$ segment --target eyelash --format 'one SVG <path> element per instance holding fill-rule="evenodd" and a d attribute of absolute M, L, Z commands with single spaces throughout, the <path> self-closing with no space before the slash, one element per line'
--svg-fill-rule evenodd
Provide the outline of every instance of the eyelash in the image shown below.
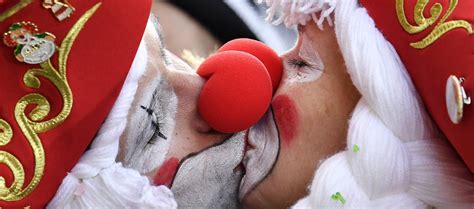
<path fill-rule="evenodd" d="M 141 104 L 141 109 L 145 110 L 149 116 L 155 118 L 152 118 L 151 123 L 154 128 L 154 132 L 152 136 L 148 141 L 147 144 L 154 144 L 157 138 L 159 137 L 165 140 L 167 140 L 167 138 L 160 130 L 160 126 L 162 124 L 158 122 L 158 119 L 156 115 L 153 110 L 142 105 Z"/>
<path fill-rule="evenodd" d="M 302 60 L 294 59 L 290 59 L 289 61 L 288 59 L 288 64 L 289 64 L 293 67 L 297 68 L 298 69 L 306 67 L 310 67 L 310 66 L 306 61 Z"/>

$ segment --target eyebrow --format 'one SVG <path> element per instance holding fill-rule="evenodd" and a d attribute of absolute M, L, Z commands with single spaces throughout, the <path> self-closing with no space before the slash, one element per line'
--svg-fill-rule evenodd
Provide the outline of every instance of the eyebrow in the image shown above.
<path fill-rule="evenodd" d="M 151 23 L 152 22 L 156 32 L 157 32 L 159 39 L 159 48 L 160 54 L 166 65 L 170 65 L 171 63 L 169 60 L 168 56 L 166 55 L 165 44 L 165 38 L 163 33 L 162 30 L 161 24 L 159 23 L 159 19 L 156 15 L 152 14 L 150 16 Z"/>

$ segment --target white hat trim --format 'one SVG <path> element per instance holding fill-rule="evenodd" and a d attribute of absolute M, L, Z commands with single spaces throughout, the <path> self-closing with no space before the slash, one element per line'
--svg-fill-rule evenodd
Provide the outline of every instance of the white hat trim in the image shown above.
<path fill-rule="evenodd" d="M 322 31 L 323 27 L 323 24 L 326 19 L 331 27 L 333 23 L 331 16 L 335 9 L 337 1 L 335 0 L 259 0 L 256 2 L 260 3 L 265 2 L 269 8 L 267 11 L 267 21 L 271 21 L 273 24 L 277 25 L 283 23 L 288 27 L 293 27 L 299 25 L 306 25 L 307 21 L 313 20 Z M 276 16 L 276 20 L 272 20 L 275 18 Z M 319 17 L 316 15 L 319 14 Z"/>

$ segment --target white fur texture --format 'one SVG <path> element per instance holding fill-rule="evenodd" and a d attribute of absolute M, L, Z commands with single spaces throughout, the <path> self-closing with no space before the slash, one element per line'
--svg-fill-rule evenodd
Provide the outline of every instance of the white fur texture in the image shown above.
<path fill-rule="evenodd" d="M 276 7 L 281 7 L 282 14 L 277 21 L 287 24 L 304 24 L 315 16 L 306 12 L 309 8 L 321 8 L 326 4 L 335 9 L 335 28 L 337 39 L 349 73 L 354 84 L 362 96 L 354 111 L 349 127 L 347 149 L 325 160 L 317 170 L 308 196 L 298 201 L 294 208 L 414 208 L 474 209 L 474 177 L 460 160 L 455 152 L 433 125 L 428 116 L 408 75 L 404 66 L 393 47 L 375 26 L 373 19 L 368 15 L 365 9 L 359 6 L 357 0 L 341 0 L 337 1 L 321 0 L 269 0 L 269 18 L 273 17 Z M 330 197 L 339 192 L 345 201 L 335 200 Z M 321 16 L 329 17 L 328 10 L 316 9 L 313 12 L 322 12 Z M 359 147 L 359 151 L 353 151 L 354 144 Z M 322 18 L 313 20 L 319 25 Z"/>
<path fill-rule="evenodd" d="M 63 181 L 53 200 L 49 203 L 48 208 L 176 208 L 177 206 L 172 193 L 169 189 L 163 186 L 156 187 L 151 184 L 146 176 L 142 176 L 136 171 L 132 169 L 123 167 L 121 163 L 117 163 L 115 159 L 118 153 L 119 143 L 119 139 L 127 123 L 127 116 L 138 86 L 138 81 L 145 71 L 148 56 L 143 39 L 139 47 L 137 54 L 119 96 L 112 109 L 93 142 L 90 148 L 81 158 L 79 162 L 66 177 Z"/>
<path fill-rule="evenodd" d="M 337 0 L 257 0 L 258 4 L 264 2 L 270 7 L 267 11 L 267 21 L 272 21 L 273 24 L 277 25 L 283 23 L 288 27 L 292 27 L 298 25 L 305 25 L 308 21 L 313 20 L 317 25 L 321 29 L 323 29 L 324 20 L 327 20 L 329 25 L 332 26 L 332 20 L 330 15 L 334 11 Z M 277 20 L 273 20 L 276 16 Z"/>

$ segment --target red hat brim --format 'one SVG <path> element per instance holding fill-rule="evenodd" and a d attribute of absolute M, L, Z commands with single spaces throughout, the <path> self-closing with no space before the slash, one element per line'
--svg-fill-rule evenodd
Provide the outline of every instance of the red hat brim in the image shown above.
<path fill-rule="evenodd" d="M 66 66 L 67 76 L 67 81 L 71 89 L 73 101 L 71 110 L 63 122 L 56 127 L 38 134 L 44 151 L 45 165 L 39 183 L 30 193 L 21 199 L 12 201 L 0 200 L 0 207 L 6 208 L 31 206 L 33 208 L 43 208 L 51 200 L 66 174 L 70 171 L 77 162 L 92 140 L 111 109 L 121 89 L 132 63 L 143 34 L 150 12 L 151 0 L 129 1 L 105 0 L 70 0 L 69 3 L 75 7 L 74 13 L 68 18 L 63 21 L 58 21 L 51 11 L 42 7 L 42 1 L 33 1 L 27 4 L 17 12 L 0 22 L 0 28 L 1 32 L 7 32 L 12 23 L 27 21 L 35 23 L 41 32 L 48 32 L 56 36 L 55 43 L 58 47 L 71 29 L 86 12 L 100 3 L 99 7 L 86 22 L 71 47 Z M 18 123 L 15 114 L 15 108 L 20 99 L 24 96 L 33 93 L 41 94 L 48 100 L 51 109 L 49 113 L 43 120 L 48 120 L 60 113 L 65 103 L 63 98 L 54 84 L 47 79 L 40 77 L 41 87 L 37 89 L 26 86 L 23 80 L 25 73 L 32 68 L 40 68 L 40 65 L 32 65 L 20 62 L 15 59 L 13 49 L 1 44 L 0 49 L 0 91 L 0 118 L 10 124 L 13 132 L 13 136 L 8 144 L 0 147 L 1 151 L 9 153 L 18 159 L 24 169 L 25 177 L 24 188 L 31 182 L 35 168 L 35 158 L 32 147 Z M 15 178 L 11 168 L 0 161 L 0 176 L 4 177 L 8 188 Z M 13 6 L 28 1 L 7 1 L 0 8 L 0 17 L 5 15 Z M 58 68 L 58 51 L 51 59 L 52 65 Z M 28 105 L 27 113 L 33 109 L 36 105 Z"/>
<path fill-rule="evenodd" d="M 474 34 L 464 27 L 450 28 L 445 24 L 439 22 L 446 16 L 444 23 L 452 24 L 456 21 L 458 25 L 463 22 L 470 28 L 474 22 L 474 1 L 467 0 L 463 1 L 442 0 L 436 1 L 429 1 L 422 11 L 423 15 L 426 19 L 431 17 L 430 11 L 436 3 L 442 6 L 439 17 L 429 26 L 418 32 L 409 34 L 402 26 L 400 18 L 405 17 L 411 26 L 418 26 L 414 17 L 416 8 L 420 8 L 423 2 L 415 0 L 385 0 L 381 1 L 371 0 L 360 0 L 361 4 L 366 8 L 370 16 L 374 19 L 376 26 L 396 49 L 427 109 L 436 123 L 452 144 L 472 172 L 474 172 L 474 116 L 473 105 L 465 106 L 462 121 L 458 124 L 454 124 L 449 117 L 446 105 L 446 83 L 450 75 L 465 78 L 464 87 L 467 92 L 474 93 Z M 428 45 L 421 48 L 415 48 L 412 44 L 430 36 L 438 37 Z M 396 6 L 403 3 L 403 14 L 397 12 Z M 458 2 L 453 8 L 451 14 L 447 13 L 452 2 Z"/>

